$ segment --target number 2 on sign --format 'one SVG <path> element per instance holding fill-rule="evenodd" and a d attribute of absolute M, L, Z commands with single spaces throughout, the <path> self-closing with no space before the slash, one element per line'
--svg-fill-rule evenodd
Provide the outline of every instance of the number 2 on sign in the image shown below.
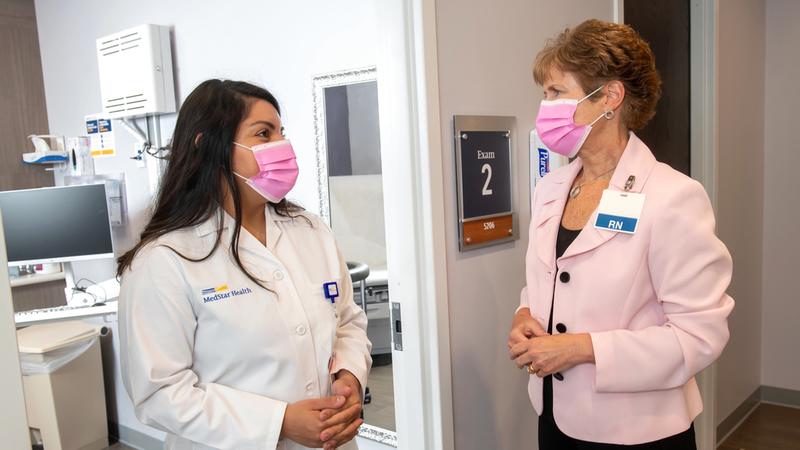
<path fill-rule="evenodd" d="M 492 177 L 492 169 L 490 164 L 483 164 L 481 171 L 482 174 L 487 174 L 486 180 L 482 192 L 482 196 L 488 196 L 493 194 L 493 190 L 488 188 Z"/>

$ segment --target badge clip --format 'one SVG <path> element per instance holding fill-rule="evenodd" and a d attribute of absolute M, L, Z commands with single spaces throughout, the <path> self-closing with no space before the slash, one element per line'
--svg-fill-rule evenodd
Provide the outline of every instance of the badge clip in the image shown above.
<path fill-rule="evenodd" d="M 633 187 L 637 178 L 633 175 L 630 175 L 627 180 L 625 184 L 624 189 L 625 192 L 629 192 Z"/>
<path fill-rule="evenodd" d="M 329 300 L 333 304 L 339 296 L 338 282 L 330 282 L 323 284 L 323 290 L 325 298 Z"/>

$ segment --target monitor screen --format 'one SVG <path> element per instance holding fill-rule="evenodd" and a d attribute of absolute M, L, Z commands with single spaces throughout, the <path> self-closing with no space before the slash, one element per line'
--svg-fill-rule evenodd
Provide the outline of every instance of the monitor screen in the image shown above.
<path fill-rule="evenodd" d="M 9 266 L 70 261 L 113 257 L 112 237 L 104 184 L 70 186 L 0 192 L 0 207 L 5 227 L 5 241 L 7 249 Z"/>

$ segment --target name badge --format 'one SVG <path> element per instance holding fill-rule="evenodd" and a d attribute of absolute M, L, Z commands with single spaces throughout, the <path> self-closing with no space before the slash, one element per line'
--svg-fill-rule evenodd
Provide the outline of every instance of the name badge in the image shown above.
<path fill-rule="evenodd" d="M 629 234 L 634 234 L 636 231 L 645 200 L 645 195 L 640 193 L 614 191 L 606 189 L 603 193 L 598 210 L 595 227 L 599 229 Z"/>
<path fill-rule="evenodd" d="M 323 284 L 323 290 L 325 298 L 329 300 L 332 304 L 339 297 L 338 282 L 330 282 Z"/>

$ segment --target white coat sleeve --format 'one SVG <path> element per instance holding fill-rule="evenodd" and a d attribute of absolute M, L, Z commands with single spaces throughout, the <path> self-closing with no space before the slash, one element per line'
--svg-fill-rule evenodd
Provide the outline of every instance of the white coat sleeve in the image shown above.
<path fill-rule="evenodd" d="M 192 370 L 194 338 L 197 322 L 191 302 L 190 289 L 184 281 L 178 255 L 164 247 L 144 248 L 135 258 L 133 266 L 122 277 L 119 313 L 122 376 L 125 387 L 134 405 L 136 415 L 141 422 L 167 432 L 211 447 L 223 449 L 275 449 L 278 443 L 286 406 L 284 402 L 214 383 L 199 386 L 197 374 Z"/>
<path fill-rule="evenodd" d="M 648 264 L 655 293 L 662 306 L 667 323 L 638 330 L 619 330 L 591 333 L 596 363 L 596 392 L 638 392 L 676 388 L 681 386 L 719 357 L 729 338 L 727 319 L 735 303 L 726 293 L 732 274 L 732 259 L 725 246 L 715 235 L 715 222 L 711 205 L 702 186 L 693 180 L 683 185 L 667 204 L 653 227 L 648 258 Z"/>
<path fill-rule="evenodd" d="M 330 371 L 332 375 L 344 369 L 350 372 L 357 378 L 361 385 L 363 398 L 369 372 L 372 364 L 371 351 L 372 345 L 367 336 L 367 315 L 354 301 L 352 283 L 346 263 L 339 251 L 339 258 L 342 287 L 338 308 L 339 316 L 339 321 L 334 348 L 334 360 Z"/>

